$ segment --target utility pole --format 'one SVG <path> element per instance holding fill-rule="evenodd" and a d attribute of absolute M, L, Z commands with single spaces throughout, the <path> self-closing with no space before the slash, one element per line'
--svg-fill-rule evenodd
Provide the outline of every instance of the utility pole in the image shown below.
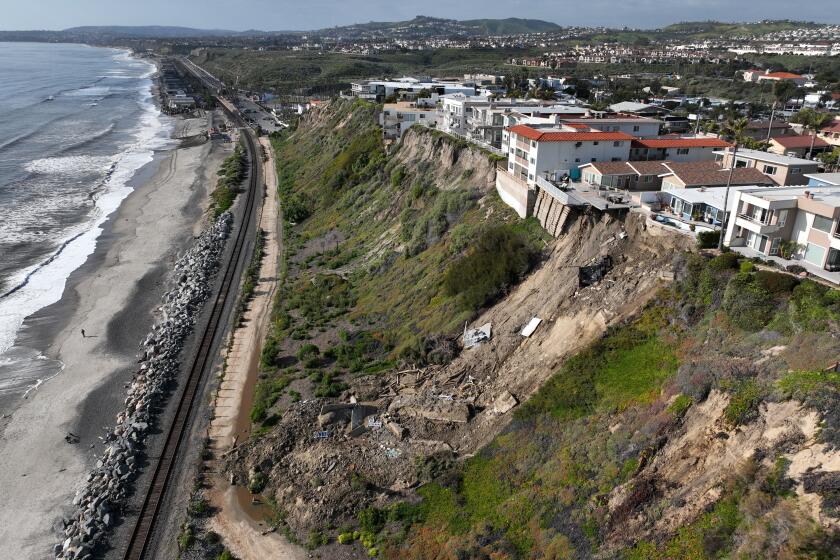
<path fill-rule="evenodd" d="M 730 167 L 726 185 L 723 213 L 723 217 L 721 221 L 721 227 L 718 245 L 718 250 L 722 250 L 724 237 L 728 223 L 728 212 L 727 208 L 728 204 L 728 197 L 731 184 L 736 163 L 736 159 L 738 147 L 737 140 L 734 145 Z"/>
<path fill-rule="evenodd" d="M 772 105 L 770 118 L 768 128 L 766 140 L 769 143 L 771 139 L 772 127 L 777 101 L 774 101 Z"/>

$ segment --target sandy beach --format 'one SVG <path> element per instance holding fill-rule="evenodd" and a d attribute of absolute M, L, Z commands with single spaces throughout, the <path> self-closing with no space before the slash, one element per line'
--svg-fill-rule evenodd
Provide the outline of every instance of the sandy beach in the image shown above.
<path fill-rule="evenodd" d="M 27 319 L 16 343 L 40 350 L 47 358 L 60 361 L 64 368 L 14 403 L 4 403 L 5 416 L 0 422 L 0 487 L 4 496 L 0 510 L 0 556 L 7 558 L 47 558 L 57 540 L 56 528 L 101 450 L 103 427 L 113 424 L 115 415 L 122 405 L 125 382 L 131 379 L 138 344 L 153 323 L 153 313 L 166 287 L 168 269 L 203 225 L 208 188 L 215 182 L 215 172 L 222 159 L 233 149 L 231 144 L 200 143 L 191 138 L 207 129 L 207 119 L 179 119 L 173 136 L 186 139 L 181 147 L 161 154 L 134 178 L 135 189 L 107 222 L 93 255 L 69 278 L 61 300 Z M 81 439 L 77 444 L 65 443 L 64 436 L 71 431 Z"/>

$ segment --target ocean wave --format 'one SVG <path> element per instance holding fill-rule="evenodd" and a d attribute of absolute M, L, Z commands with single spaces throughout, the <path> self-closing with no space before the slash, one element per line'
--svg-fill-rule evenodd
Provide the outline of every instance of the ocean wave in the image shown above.
<path fill-rule="evenodd" d="M 147 80 L 139 94 L 139 102 L 143 110 L 133 141 L 123 151 L 112 158 L 89 156 L 68 156 L 45 158 L 28 163 L 27 168 L 29 172 L 70 174 L 95 165 L 109 170 L 103 190 L 95 200 L 95 208 L 86 224 L 80 225 L 85 229 L 72 237 L 61 240 L 58 249 L 42 262 L 18 274 L 10 283 L 10 287 L 0 298 L 0 355 L 12 346 L 18 332 L 27 316 L 61 299 L 68 276 L 86 261 L 95 249 L 105 221 L 120 205 L 132 190 L 127 184 L 139 169 L 153 160 L 155 150 L 176 145 L 171 139 L 172 120 L 162 115 L 151 101 L 151 82 Z"/>
<path fill-rule="evenodd" d="M 100 86 L 92 85 L 89 86 L 69 91 L 63 94 L 64 96 L 71 97 L 85 97 L 94 96 L 98 97 L 108 95 L 111 89 L 109 86 Z"/>
<path fill-rule="evenodd" d="M 30 162 L 23 167 L 28 173 L 47 174 L 78 175 L 88 173 L 92 170 L 106 171 L 113 163 L 113 158 L 105 156 L 73 155 L 71 156 L 65 156 L 41 158 Z"/>

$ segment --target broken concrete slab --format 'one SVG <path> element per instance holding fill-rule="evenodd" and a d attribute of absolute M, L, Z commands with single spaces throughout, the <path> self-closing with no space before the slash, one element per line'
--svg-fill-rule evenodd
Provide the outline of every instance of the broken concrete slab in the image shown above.
<path fill-rule="evenodd" d="M 493 409 L 496 414 L 503 414 L 509 411 L 513 408 L 518 405 L 518 401 L 515 396 L 505 389 L 494 401 Z"/>
<path fill-rule="evenodd" d="M 543 320 L 537 317 L 533 317 L 529 322 L 522 330 L 520 334 L 524 337 L 530 337 L 535 331 L 539 325 Z"/>
<path fill-rule="evenodd" d="M 437 398 L 431 395 L 416 395 L 412 396 L 398 397 L 389 405 L 389 413 L 396 413 L 411 417 L 422 418 L 433 421 L 442 422 L 465 423 L 469 421 L 471 414 L 470 408 L 467 403 L 454 400 L 449 400 Z"/>

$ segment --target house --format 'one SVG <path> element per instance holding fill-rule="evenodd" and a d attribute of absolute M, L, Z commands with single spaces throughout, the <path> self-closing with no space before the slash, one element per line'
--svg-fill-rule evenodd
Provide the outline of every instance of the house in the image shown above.
<path fill-rule="evenodd" d="M 836 119 L 818 131 L 818 138 L 835 147 L 840 146 L 840 120 Z"/>
<path fill-rule="evenodd" d="M 635 191 L 658 191 L 661 187 L 661 175 L 669 172 L 668 168 L 663 165 L 668 162 L 652 161 L 609 162 L 605 161 L 585 164 L 579 167 L 583 181 L 592 185 L 617 188 Z"/>
<path fill-rule="evenodd" d="M 775 120 L 771 122 L 768 120 L 752 120 L 747 125 L 743 132 L 744 136 L 751 138 L 758 141 L 766 141 L 769 133 L 770 138 L 781 136 L 792 135 L 797 134 L 786 121 L 779 120 Z"/>
<path fill-rule="evenodd" d="M 434 95 L 442 95 L 454 93 L 461 93 L 468 96 L 473 96 L 477 93 L 475 87 L 457 82 L 433 81 L 422 81 L 408 77 L 404 77 L 398 80 L 370 80 L 351 82 L 351 92 L 353 96 L 371 101 L 380 102 L 387 97 L 397 94 L 415 95 L 425 90 Z"/>
<path fill-rule="evenodd" d="M 692 128 L 692 123 L 687 116 L 671 115 L 667 115 L 662 118 L 664 131 L 668 133 L 682 133 L 689 132 Z"/>
<path fill-rule="evenodd" d="M 672 138 L 638 139 L 633 141 L 629 160 L 639 161 L 654 160 L 667 160 L 680 162 L 689 161 L 710 161 L 715 159 L 714 151 L 732 146 L 727 141 L 714 137 L 685 138 L 676 137 Z"/>
<path fill-rule="evenodd" d="M 383 129 L 383 138 L 387 140 L 397 139 L 401 138 L 405 131 L 413 125 L 418 124 L 435 127 L 437 123 L 437 108 L 422 107 L 413 102 L 399 102 L 397 103 L 384 104 L 382 112 L 380 114 L 380 124 Z"/>
<path fill-rule="evenodd" d="M 840 186 L 840 173 L 812 173 L 805 176 L 809 179 L 808 186 L 814 187 L 833 186 Z"/>
<path fill-rule="evenodd" d="M 503 131 L 502 150 L 508 154 L 507 171 L 533 185 L 537 177 L 546 173 L 564 172 L 574 176 L 579 173 L 578 167 L 583 164 L 598 161 L 627 161 L 633 137 L 623 132 L 580 131 L 570 127 L 536 128 L 526 125 L 516 125 Z"/>
<path fill-rule="evenodd" d="M 793 83 L 798 87 L 804 86 L 807 80 L 805 77 L 797 74 L 786 72 L 772 72 L 768 69 L 764 71 L 753 69 L 742 72 L 745 81 L 757 83 L 761 83 L 765 81 L 777 82 L 782 81 L 788 81 Z"/>
<path fill-rule="evenodd" d="M 771 257 L 783 264 L 799 264 L 811 272 L 840 284 L 840 232 L 837 227 L 840 216 L 840 187 L 784 187 L 772 189 L 753 189 L 731 191 L 732 201 L 730 208 L 736 218 L 730 220 L 724 238 L 725 244 L 746 254 Z"/>
<path fill-rule="evenodd" d="M 719 162 L 711 161 L 702 161 L 700 162 L 667 162 L 662 165 L 668 170 L 661 175 L 662 182 L 661 189 L 665 191 L 677 189 L 723 186 L 740 186 L 744 185 L 775 186 L 773 180 L 757 169 L 752 167 L 746 167 L 731 169 L 722 166 Z"/>
<path fill-rule="evenodd" d="M 629 113 L 642 116 L 654 117 L 667 114 L 669 111 L 663 107 L 644 103 L 626 101 L 610 105 L 609 109 L 614 112 L 619 113 Z"/>
<path fill-rule="evenodd" d="M 726 205 L 727 187 L 717 187 L 709 188 L 703 187 L 695 189 L 683 189 L 667 191 L 666 195 L 671 198 L 667 202 L 671 212 L 683 220 L 691 222 L 704 222 L 719 227 L 724 214 L 724 206 Z M 731 194 L 733 189 L 729 189 Z"/>
<path fill-rule="evenodd" d="M 810 156 L 813 157 L 820 153 L 831 151 L 832 147 L 829 143 L 819 137 L 815 138 L 811 135 L 796 135 L 773 138 L 771 139 L 768 151 L 778 154 L 796 157 L 807 157 L 810 151 Z"/>
<path fill-rule="evenodd" d="M 735 167 L 753 167 L 767 175 L 778 185 L 804 185 L 808 183 L 808 179 L 804 174 L 809 173 L 816 173 L 818 169 L 818 163 L 810 160 L 755 150 L 739 149 L 735 155 Z M 716 159 L 726 168 L 732 166 L 733 153 L 728 151 L 715 151 Z"/>
<path fill-rule="evenodd" d="M 616 114 L 614 115 L 587 111 L 587 115 L 580 117 L 574 117 L 558 116 L 557 124 L 576 125 L 585 125 L 591 129 L 603 132 L 623 132 L 637 138 L 653 138 L 658 136 L 662 121 L 656 119 L 631 115 Z"/>

